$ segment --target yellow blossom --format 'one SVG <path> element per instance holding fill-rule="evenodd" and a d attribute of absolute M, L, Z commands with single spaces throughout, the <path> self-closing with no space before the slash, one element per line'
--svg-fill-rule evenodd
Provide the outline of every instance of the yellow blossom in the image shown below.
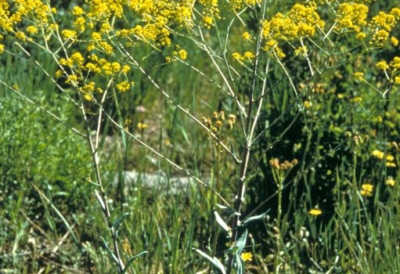
<path fill-rule="evenodd" d="M 308 108 L 312 107 L 312 103 L 309 101 L 304 101 L 303 104 L 304 108 Z"/>
<path fill-rule="evenodd" d="M 399 43 L 399 41 L 396 37 L 392 36 L 390 40 L 393 46 L 397 47 Z"/>
<path fill-rule="evenodd" d="M 245 59 L 250 59 L 248 60 L 253 59 L 255 58 L 255 56 L 252 52 L 248 51 L 246 51 L 243 56 Z"/>
<path fill-rule="evenodd" d="M 389 34 L 386 30 L 378 30 L 378 31 L 374 33 L 371 43 L 376 45 L 377 46 L 383 46 L 383 43 L 388 40 Z"/>
<path fill-rule="evenodd" d="M 125 92 L 129 90 L 131 86 L 129 82 L 125 81 L 122 82 L 116 85 L 116 88 L 121 92 Z"/>
<path fill-rule="evenodd" d="M 0 53 L 1 55 L 4 51 L 4 45 L 2 44 L 0 44 Z"/>
<path fill-rule="evenodd" d="M 147 124 L 140 122 L 137 124 L 137 129 L 141 131 L 145 130 L 148 126 L 147 125 Z"/>
<path fill-rule="evenodd" d="M 389 153 L 386 157 L 386 160 L 391 162 L 394 161 L 394 156 L 390 154 Z"/>
<path fill-rule="evenodd" d="M 87 93 L 85 94 L 84 95 L 84 99 L 87 101 L 92 101 L 93 100 L 93 96 L 91 94 Z"/>
<path fill-rule="evenodd" d="M 362 27 L 367 25 L 367 21 L 366 21 L 368 13 L 368 8 L 366 5 L 354 3 L 341 3 L 338 9 L 336 20 L 337 24 L 336 27 L 337 30 L 352 30 L 358 33 L 360 32 Z"/>
<path fill-rule="evenodd" d="M 212 25 L 213 24 L 213 20 L 212 17 L 206 16 L 203 17 L 203 22 L 205 26 L 205 27 L 209 29 Z"/>
<path fill-rule="evenodd" d="M 74 30 L 70 30 L 66 29 L 61 32 L 63 38 L 66 39 L 76 39 L 77 35 L 75 31 Z"/>
<path fill-rule="evenodd" d="M 241 56 L 240 53 L 236 52 L 235 51 L 232 55 L 233 59 L 237 60 L 241 60 Z"/>
<path fill-rule="evenodd" d="M 383 70 L 387 70 L 389 67 L 389 66 L 386 61 L 381 61 L 377 63 L 376 66 L 378 68 Z"/>
<path fill-rule="evenodd" d="M 241 37 L 244 39 L 242 40 L 251 41 L 252 39 L 252 37 L 250 33 L 248 32 L 244 32 Z"/>
<path fill-rule="evenodd" d="M 91 93 L 94 92 L 95 88 L 95 84 L 94 82 L 90 82 L 88 83 L 82 87 L 82 90 L 87 93 Z"/>
<path fill-rule="evenodd" d="M 394 57 L 390 64 L 391 67 L 395 69 L 400 69 L 400 57 L 396 56 L 397 57 Z"/>
<path fill-rule="evenodd" d="M 394 187 L 393 186 L 395 185 L 395 181 L 392 176 L 388 176 L 388 177 L 385 183 L 386 185 Z"/>
<path fill-rule="evenodd" d="M 247 261 L 251 261 L 253 256 L 254 255 L 250 252 L 243 252 L 242 254 L 241 252 L 241 257 L 242 261 L 247 262 Z"/>
<path fill-rule="evenodd" d="M 358 32 L 360 33 L 357 33 L 356 37 L 358 40 L 362 40 L 366 38 L 366 33 L 362 32 Z"/>
<path fill-rule="evenodd" d="M 36 34 L 38 33 L 38 29 L 34 26 L 30 25 L 32 26 L 28 26 L 26 29 L 27 32 L 31 34 Z"/>
<path fill-rule="evenodd" d="M 381 151 L 377 149 L 376 149 L 372 151 L 372 155 L 375 157 L 379 159 L 383 159 L 384 157 L 384 152 Z"/>
<path fill-rule="evenodd" d="M 26 36 L 24 32 L 18 31 L 15 35 L 15 37 L 19 40 L 24 41 L 26 40 Z"/>
<path fill-rule="evenodd" d="M 187 56 L 187 52 L 183 49 L 182 49 L 178 52 L 180 59 L 185 60 L 186 60 Z"/>
<path fill-rule="evenodd" d="M 318 208 L 314 208 L 310 209 L 308 213 L 312 216 L 318 216 L 322 214 L 322 210 Z"/>
<path fill-rule="evenodd" d="M 129 72 L 130 71 L 130 67 L 128 65 L 124 65 L 121 70 L 121 72 L 125 74 Z"/>
<path fill-rule="evenodd" d="M 58 70 L 55 72 L 55 76 L 56 78 L 60 78 L 62 76 L 63 72 L 62 70 Z"/>
<path fill-rule="evenodd" d="M 360 72 L 356 72 L 355 74 L 354 72 L 354 77 L 358 80 L 363 80 L 364 76 L 364 73 Z"/>
<path fill-rule="evenodd" d="M 67 83 L 72 84 L 74 84 L 72 85 L 77 84 L 78 78 L 78 76 L 74 74 L 70 74 L 72 75 L 68 75 L 66 82 Z"/>
<path fill-rule="evenodd" d="M 400 76 L 395 76 L 394 79 L 394 83 L 400 85 Z M 0 52 L 1 54 L 1 49 Z"/>
<path fill-rule="evenodd" d="M 361 189 L 360 193 L 362 196 L 366 196 L 368 197 L 372 196 L 373 190 L 374 190 L 374 186 L 372 184 L 366 183 L 361 185 Z"/>
<path fill-rule="evenodd" d="M 85 13 L 82 8 L 78 6 L 74 6 L 74 8 L 72 10 L 72 14 L 76 16 L 79 16 L 84 14 Z"/>

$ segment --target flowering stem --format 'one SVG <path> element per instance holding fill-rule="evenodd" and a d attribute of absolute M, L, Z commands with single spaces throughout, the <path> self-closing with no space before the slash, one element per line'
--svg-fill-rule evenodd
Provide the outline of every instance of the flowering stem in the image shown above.
<path fill-rule="evenodd" d="M 257 84 L 257 74 L 260 56 L 262 32 L 261 25 L 265 15 L 266 5 L 266 1 L 262 1 L 261 16 L 259 20 L 255 59 L 253 65 L 251 88 L 248 93 L 248 99 L 249 105 L 248 105 L 244 131 L 245 142 L 240 169 L 239 182 L 234 209 L 237 214 L 234 215 L 231 225 L 233 233 L 231 239 L 232 244 L 236 242 L 239 236 L 238 226 L 240 225 L 240 216 L 242 204 L 244 202 L 245 188 L 245 181 L 248 167 L 255 129 L 259 118 L 264 96 L 266 86 L 265 84 L 266 78 L 265 78 L 260 92 L 262 96 L 257 96 L 256 92 Z M 227 269 L 227 274 L 231 273 L 235 256 L 235 254 L 231 253 L 229 255 Z M 256 108 L 255 115 L 252 114 Z M 268 67 L 267 63 L 266 67 Z"/>

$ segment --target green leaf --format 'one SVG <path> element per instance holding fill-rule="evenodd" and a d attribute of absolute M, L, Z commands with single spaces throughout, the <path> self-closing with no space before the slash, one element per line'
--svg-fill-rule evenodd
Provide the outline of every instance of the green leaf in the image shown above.
<path fill-rule="evenodd" d="M 125 274 L 127 272 L 128 268 L 133 262 L 135 259 L 143 255 L 149 253 L 146 251 L 142 251 L 142 252 L 136 255 L 129 259 L 123 271 L 122 270 L 122 274 Z"/>
<path fill-rule="evenodd" d="M 214 214 L 216 218 L 217 223 L 221 226 L 221 227 L 229 236 L 230 237 L 231 237 L 232 231 L 231 229 L 226 223 L 220 216 L 217 211 L 214 211 Z"/>
<path fill-rule="evenodd" d="M 228 213 L 229 216 L 231 216 L 235 215 L 240 216 L 240 213 L 238 213 L 233 209 L 230 207 L 219 204 L 216 204 L 217 207 L 223 210 Z"/>
<path fill-rule="evenodd" d="M 122 222 L 129 214 L 130 213 L 125 213 L 117 219 L 113 224 L 112 226 L 117 233 L 119 227 Z"/>
<path fill-rule="evenodd" d="M 120 263 L 118 259 L 115 255 L 111 248 L 109 246 L 105 239 L 102 237 L 100 237 L 102 240 L 105 247 L 110 254 L 112 258 L 117 265 L 119 265 L 119 263 Z"/>
<path fill-rule="evenodd" d="M 244 221 L 243 219 L 242 225 L 245 225 L 251 222 L 262 219 L 270 210 L 267 210 L 266 212 L 259 215 L 254 216 L 247 218 L 246 217 Z"/>
<path fill-rule="evenodd" d="M 246 229 L 241 235 L 239 239 L 235 242 L 235 244 L 231 246 L 228 250 L 228 252 L 238 254 L 240 255 L 242 252 L 246 244 L 248 234 L 248 230 Z"/>
<path fill-rule="evenodd" d="M 201 255 L 201 256 L 209 261 L 216 267 L 220 270 L 222 274 L 224 274 L 226 273 L 225 268 L 221 262 L 215 257 L 213 258 L 208 255 L 202 251 L 198 249 L 195 249 L 195 251 Z"/>

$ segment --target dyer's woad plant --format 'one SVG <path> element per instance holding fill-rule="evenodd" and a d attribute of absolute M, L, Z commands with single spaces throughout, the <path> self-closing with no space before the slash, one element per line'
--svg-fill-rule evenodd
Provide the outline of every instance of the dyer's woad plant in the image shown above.
<path fill-rule="evenodd" d="M 108 223 L 110 235 L 104 241 L 119 273 L 127 272 L 138 255 L 127 258 L 121 252 L 118 230 L 126 215 L 114 221 L 100 167 L 101 139 L 105 127 L 112 127 L 124 138 L 132 138 L 177 171 L 191 177 L 199 188 L 209 193 L 211 224 L 220 228 L 209 230 L 216 239 L 221 229 L 226 243 L 223 252 L 217 252 L 215 243 L 209 250 L 192 247 L 202 258 L 210 262 L 214 270 L 223 273 L 243 273 L 247 271 L 302 271 L 306 267 L 316 267 L 320 270 L 345 269 L 349 263 L 343 254 L 329 255 L 329 251 L 345 250 L 344 246 L 356 242 L 362 251 L 349 249 L 348 254 L 357 258 L 358 267 L 366 267 L 372 248 L 364 227 L 375 223 L 368 213 L 369 205 L 377 204 L 380 198 L 392 201 L 391 193 L 380 183 L 365 182 L 363 178 L 384 182 L 391 179 L 387 187 L 396 186 L 397 177 L 396 138 L 398 134 L 396 99 L 400 80 L 399 28 L 400 8 L 385 2 L 386 6 L 380 7 L 380 1 L 351 1 L 183 0 L 177 1 L 147 0 L 133 1 L 95 0 L 64 2 L 16 0 L 0 2 L 0 58 L 15 57 L 15 65 L 20 60 L 28 60 L 46 80 L 53 84 L 57 92 L 75 104 L 77 116 L 84 122 L 86 133 L 73 129 L 78 134 L 86 136 L 92 157 L 96 187 L 95 196 Z M 195 172 L 179 164 L 179 159 L 170 159 L 155 145 L 147 142 L 141 133 L 147 126 L 140 121 L 137 130 L 127 127 L 129 105 L 143 103 L 150 92 L 186 119 L 209 138 L 213 175 L 209 182 L 195 176 Z M 29 96 L 23 88 L 0 77 L 3 87 L 27 100 Z M 323 223 L 336 232 L 326 236 L 319 255 L 317 250 Z M 340 234 L 356 229 L 351 239 L 337 240 Z M 387 193 L 367 201 L 375 193 L 374 188 Z M 47 58 L 52 65 L 43 64 L 43 55 Z M 174 89 L 180 85 L 185 88 L 179 93 Z M 182 81 L 171 89 L 170 82 Z M 310 234 L 314 242 L 310 243 L 305 240 Z M 324 265 L 312 258 L 325 259 Z M 357 213 L 348 216 L 350 209 Z M 188 78 L 192 83 L 183 85 Z M 185 96 L 196 100 L 184 100 Z"/>

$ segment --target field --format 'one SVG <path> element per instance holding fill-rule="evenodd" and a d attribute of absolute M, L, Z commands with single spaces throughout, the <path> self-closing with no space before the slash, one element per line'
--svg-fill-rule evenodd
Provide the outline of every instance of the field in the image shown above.
<path fill-rule="evenodd" d="M 400 273 L 400 103 L 400 7 L 396 1 L 329 1 L 214 0 L 68 1 L 0 1 L 0 273 L 353 273 Z"/>

